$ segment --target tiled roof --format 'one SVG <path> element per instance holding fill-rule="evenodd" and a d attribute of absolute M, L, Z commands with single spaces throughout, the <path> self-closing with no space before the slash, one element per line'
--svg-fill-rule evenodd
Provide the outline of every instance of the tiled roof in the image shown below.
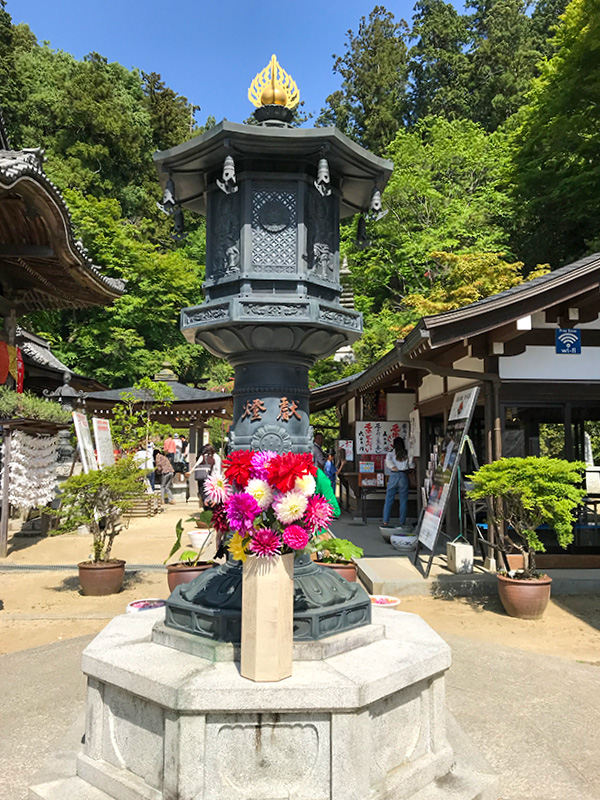
<path fill-rule="evenodd" d="M 225 393 L 211 391 L 188 386 L 181 383 L 171 381 L 167 383 L 171 388 L 175 397 L 175 402 L 215 401 L 229 399 L 232 395 Z M 121 401 L 123 393 L 132 393 L 141 400 L 152 400 L 152 397 L 146 392 L 130 387 L 124 388 L 90 393 L 86 395 L 86 400 L 92 400 L 116 402 Z"/>
<path fill-rule="evenodd" d="M 51 195 L 56 202 L 66 222 L 65 226 L 72 249 L 79 259 L 83 268 L 89 270 L 97 280 L 103 284 L 114 294 L 118 295 L 123 293 L 125 289 L 125 281 L 103 275 L 98 267 L 93 264 L 80 240 L 76 240 L 73 233 L 71 217 L 68 208 L 62 195 L 54 183 L 48 178 L 43 169 L 44 151 L 40 148 L 30 148 L 18 151 L 1 148 L 0 153 L 0 184 L 6 188 L 11 188 L 21 180 L 31 178 L 43 186 Z M 0 121 L 0 146 L 7 144 L 6 133 Z"/>

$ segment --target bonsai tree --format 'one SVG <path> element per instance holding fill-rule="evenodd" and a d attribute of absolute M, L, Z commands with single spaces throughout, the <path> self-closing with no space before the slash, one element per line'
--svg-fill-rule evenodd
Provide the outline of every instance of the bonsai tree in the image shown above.
<path fill-rule="evenodd" d="M 473 483 L 473 487 L 468 493 L 472 499 L 491 498 L 494 511 L 494 521 L 498 523 L 499 533 L 498 549 L 505 553 L 515 549 L 523 555 L 523 569 L 518 576 L 527 579 L 535 578 L 535 553 L 546 551 L 536 531 L 545 524 L 555 532 L 559 545 L 565 549 L 573 540 L 573 513 L 576 507 L 581 504 L 585 491 L 579 487 L 586 464 L 547 457 L 528 457 L 524 458 L 505 458 L 483 466 L 469 478 Z"/>
<path fill-rule="evenodd" d="M 348 540 L 336 538 L 329 538 L 327 539 L 319 539 L 313 543 L 311 549 L 318 554 L 318 560 L 327 563 L 339 563 L 350 562 L 356 558 L 361 558 L 363 554 L 363 550 Z"/>
<path fill-rule="evenodd" d="M 179 557 L 179 562 L 188 566 L 198 566 L 205 551 L 208 545 L 208 537 L 205 545 L 198 550 L 188 549 L 184 550 Z M 163 563 L 165 564 L 183 547 L 182 542 L 183 526 L 181 518 L 176 525 L 176 539 L 168 556 Z M 186 522 L 192 522 L 210 524 L 212 517 L 212 513 L 208 511 L 204 511 L 190 517 Z"/>
<path fill-rule="evenodd" d="M 93 548 L 92 559 L 93 563 L 110 561 L 114 539 L 121 531 L 120 518 L 123 513 L 131 508 L 137 498 L 143 496 L 146 492 L 142 472 L 131 458 L 122 458 L 113 465 L 86 474 L 74 475 L 67 479 L 61 486 L 61 508 L 51 513 L 61 518 L 61 523 L 54 533 L 72 532 L 82 525 L 88 525 L 93 537 Z"/>

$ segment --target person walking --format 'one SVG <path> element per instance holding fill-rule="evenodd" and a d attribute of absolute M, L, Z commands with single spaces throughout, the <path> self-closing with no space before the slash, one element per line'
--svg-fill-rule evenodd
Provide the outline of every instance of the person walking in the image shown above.
<path fill-rule="evenodd" d="M 400 436 L 393 439 L 393 450 L 386 455 L 385 464 L 386 469 L 389 473 L 383 516 L 383 525 L 388 527 L 392 508 L 397 492 L 399 497 L 399 526 L 403 527 L 406 523 L 409 488 L 409 480 L 408 473 L 414 469 L 414 464 L 406 449 L 404 441 Z"/>
<path fill-rule="evenodd" d="M 155 468 L 156 474 L 160 476 L 160 487 L 162 500 L 164 504 L 176 504 L 172 492 L 172 486 L 174 474 L 174 469 L 170 460 L 162 453 L 158 450 L 155 450 Z"/>

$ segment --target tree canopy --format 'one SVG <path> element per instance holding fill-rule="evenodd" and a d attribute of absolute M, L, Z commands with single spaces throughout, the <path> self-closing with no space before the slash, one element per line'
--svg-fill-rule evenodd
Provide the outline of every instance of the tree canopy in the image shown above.
<path fill-rule="evenodd" d="M 341 251 L 347 259 L 357 308 L 364 313 L 365 335 L 355 347 L 358 362 L 349 366 L 328 360 L 312 369 L 312 381 L 319 383 L 370 364 L 421 315 L 475 300 L 522 280 L 540 261 L 554 268 L 599 246 L 600 230 L 596 209 L 600 178 L 600 16 L 594 0 L 471 0 L 462 10 L 443 0 L 417 0 L 409 23 L 379 4 L 359 20 L 344 42 L 334 43 L 333 69 L 340 87 L 326 99 L 316 124 L 335 124 L 356 142 L 394 161 L 394 172 L 382 200 L 388 215 L 378 222 L 366 221 L 366 234 L 357 245 L 358 216 L 342 226 Z M 107 309 L 37 313 L 25 321 L 31 329 L 48 337 L 55 351 L 70 366 L 118 389 L 157 371 L 166 357 L 184 381 L 195 382 L 206 375 L 214 386 L 229 382 L 231 370 L 201 347 L 186 344 L 179 330 L 180 307 L 202 303 L 206 245 L 204 220 L 185 214 L 186 237 L 174 239 L 172 221 L 156 207 L 162 195 L 152 160 L 153 150 L 171 147 L 216 124 L 210 115 L 202 127 L 194 120 L 200 107 L 165 84 L 159 73 L 128 69 L 93 52 L 81 60 L 39 41 L 26 24 L 13 25 L 4 0 L 0 0 L 0 104 L 14 147 L 45 147 L 48 174 L 65 194 L 77 232 L 95 262 L 109 275 L 127 280 L 127 293 Z M 294 121 L 301 125 L 305 110 Z"/>

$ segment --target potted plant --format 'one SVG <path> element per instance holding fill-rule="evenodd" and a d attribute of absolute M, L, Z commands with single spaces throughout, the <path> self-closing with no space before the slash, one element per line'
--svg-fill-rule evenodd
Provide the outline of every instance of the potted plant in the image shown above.
<path fill-rule="evenodd" d="M 472 499 L 490 498 L 499 532 L 497 546 L 500 551 L 506 554 L 516 549 L 522 556 L 522 568 L 498 574 L 499 596 L 508 615 L 526 619 L 535 619 L 542 616 L 549 600 L 551 588 L 551 578 L 535 571 L 535 553 L 546 551 L 537 530 L 543 525 L 554 531 L 560 546 L 565 549 L 573 540 L 573 513 L 586 493 L 579 487 L 586 464 L 547 457 L 528 457 L 524 458 L 505 458 L 483 466 L 471 477 L 474 486 L 468 493 Z"/>
<path fill-rule="evenodd" d="M 312 548 L 317 556 L 317 561 L 333 569 L 350 582 L 356 582 L 357 576 L 357 567 L 353 559 L 361 558 L 363 554 L 363 550 L 348 540 L 336 538 L 320 538 L 312 544 Z"/>
<path fill-rule="evenodd" d="M 173 591 L 176 586 L 183 583 L 188 583 L 195 579 L 204 570 L 213 566 L 213 561 L 201 561 L 203 554 L 206 550 L 212 538 L 212 531 L 209 527 L 212 517 L 212 511 L 204 511 L 194 515 L 186 521 L 196 523 L 196 529 L 189 534 L 194 549 L 186 549 L 180 554 L 178 562 L 166 564 L 182 547 L 183 524 L 181 518 L 176 525 L 176 538 L 168 557 L 164 562 L 167 566 L 167 578 L 170 591 Z"/>
<path fill-rule="evenodd" d="M 71 532 L 82 526 L 87 526 L 94 538 L 90 560 L 79 563 L 79 578 L 83 595 L 106 595 L 118 592 L 122 587 L 124 576 L 125 561 L 112 558 L 112 548 L 114 540 L 121 530 L 120 518 L 145 491 L 142 474 L 132 458 L 122 458 L 113 465 L 84 474 L 70 476 L 61 486 L 61 507 L 52 513 L 60 517 L 61 523 L 55 533 Z"/>

